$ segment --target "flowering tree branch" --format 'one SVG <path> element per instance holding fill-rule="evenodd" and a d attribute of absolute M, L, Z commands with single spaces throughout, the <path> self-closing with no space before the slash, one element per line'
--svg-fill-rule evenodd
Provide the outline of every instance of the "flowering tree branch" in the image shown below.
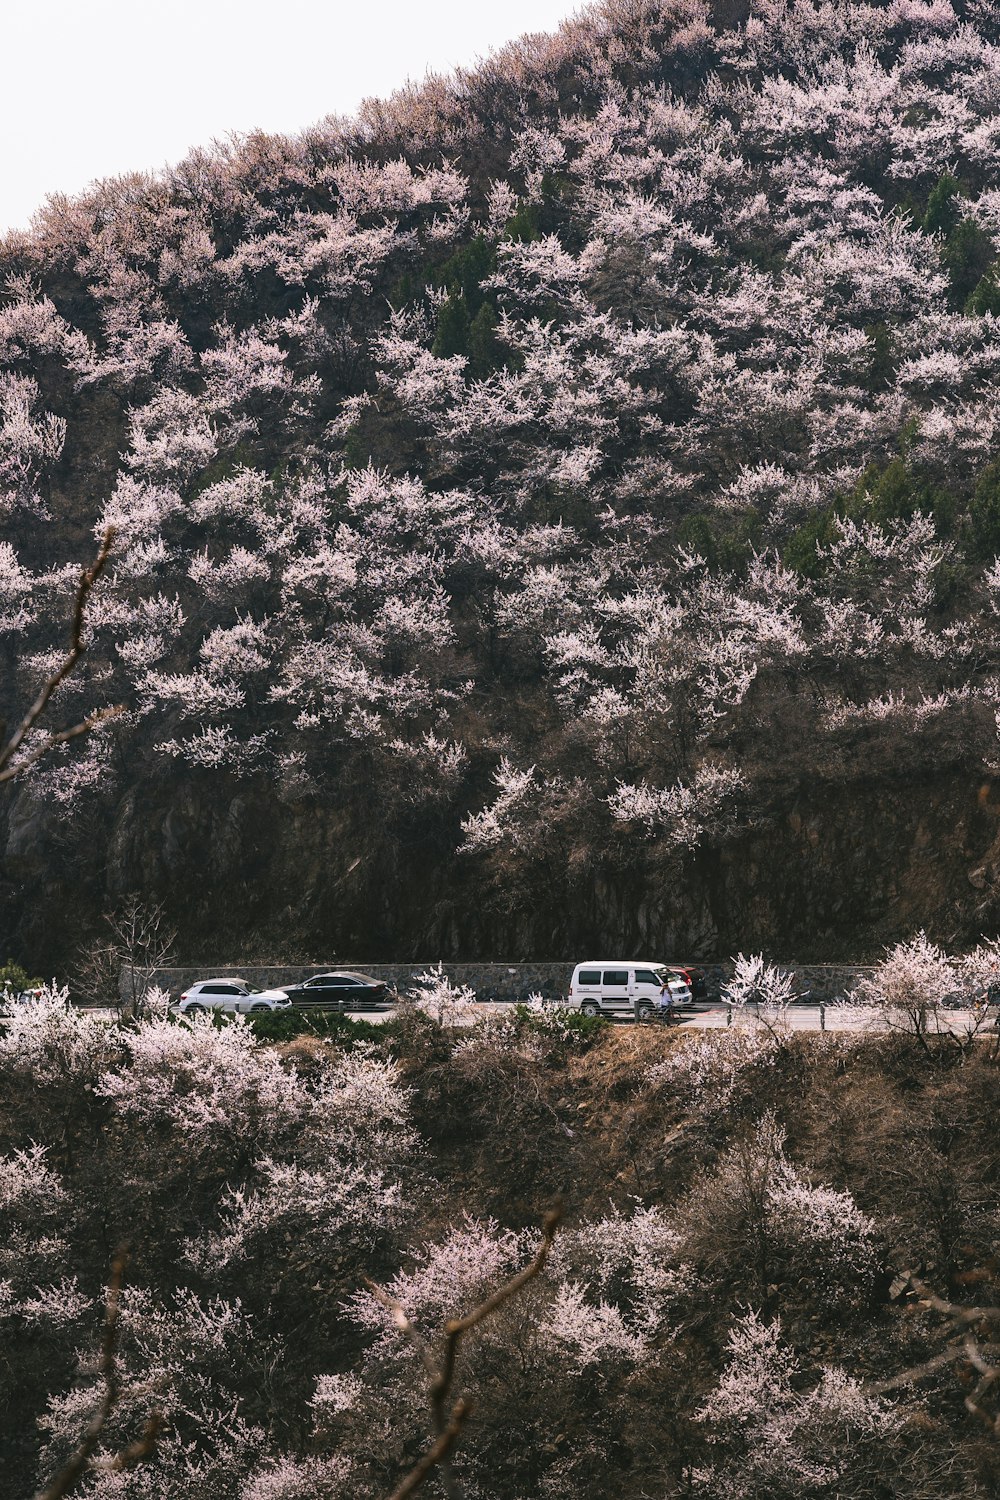
<path fill-rule="evenodd" d="M 46 737 L 35 749 L 19 759 L 14 759 L 26 737 L 44 713 L 52 696 L 65 679 L 72 673 L 87 648 L 83 635 L 86 606 L 93 587 L 105 568 L 113 547 L 115 532 L 113 525 L 105 531 L 94 563 L 82 572 L 76 594 L 68 652 L 57 668 L 46 680 L 34 701 L 6 743 L 0 743 L 0 783 L 12 780 L 36 763 L 57 746 L 89 732 L 99 724 L 122 714 L 123 706 L 117 705 L 96 711 L 75 725 Z"/>
<path fill-rule="evenodd" d="M 430 1397 L 436 1437 L 433 1445 L 410 1471 L 389 1499 L 402 1500 L 414 1493 L 435 1466 L 440 1468 L 445 1492 L 450 1500 L 457 1495 L 450 1463 L 450 1455 L 472 1410 L 471 1405 L 462 1398 L 456 1400 L 449 1413 L 447 1409 L 453 1384 L 458 1350 L 465 1335 L 488 1318 L 541 1272 L 546 1264 L 562 1214 L 562 1207 L 558 1205 L 545 1217 L 539 1248 L 529 1265 L 507 1281 L 464 1317 L 449 1320 L 444 1327 L 444 1350 L 440 1364 L 436 1363 L 426 1343 L 398 1302 L 373 1283 L 367 1283 L 374 1296 L 391 1311 L 396 1326 L 414 1346 L 430 1378 Z"/>
<path fill-rule="evenodd" d="M 99 1443 L 118 1398 L 119 1386 L 116 1361 L 120 1298 L 128 1252 L 123 1249 L 118 1252 L 112 1265 L 106 1300 L 104 1329 L 99 1369 L 104 1388 L 101 1403 L 91 1420 L 76 1451 L 56 1477 L 36 1496 L 36 1500 L 61 1500 L 75 1490 L 90 1468 L 99 1467 L 106 1471 L 119 1471 L 130 1468 L 151 1454 L 155 1446 L 161 1423 L 159 1413 L 151 1414 L 140 1438 L 98 1465 L 91 1464 L 92 1457 Z"/>

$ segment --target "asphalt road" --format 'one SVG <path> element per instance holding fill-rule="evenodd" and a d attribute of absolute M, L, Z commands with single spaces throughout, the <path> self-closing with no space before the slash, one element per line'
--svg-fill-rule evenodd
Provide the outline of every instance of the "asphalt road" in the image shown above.
<path fill-rule="evenodd" d="M 867 1029 L 887 1029 L 877 1012 L 848 1006 L 792 1004 L 779 1018 L 767 1013 L 759 1019 L 753 1006 L 743 1009 L 717 1004 L 708 1004 L 681 1013 L 681 1018 L 668 1029 L 675 1030 L 725 1029 L 729 1025 L 775 1024 L 794 1031 L 863 1031 Z M 972 1010 L 942 1010 L 938 1012 L 939 1030 L 961 1035 L 978 1029 L 993 1034 L 995 1011 L 986 1022 Z M 512 1009 L 511 1005 L 495 1002 L 478 1004 L 468 1008 L 468 1013 L 455 1018 L 456 1024 L 469 1025 L 482 1017 Z M 379 1022 L 390 1019 L 395 1013 L 392 1009 L 383 1011 L 348 1012 L 349 1019 Z M 625 1017 L 615 1017 L 616 1024 L 638 1024 Z"/>
<path fill-rule="evenodd" d="M 669 1030 L 699 1030 L 724 1029 L 728 1026 L 776 1025 L 794 1031 L 836 1032 L 892 1029 L 875 1012 L 849 1006 L 792 1004 L 781 1017 L 768 1014 L 758 1018 L 754 1007 L 728 1008 L 720 1003 L 707 1003 L 685 1011 Z M 978 1030 L 987 1035 L 993 1035 L 998 1022 L 995 1009 L 984 1022 L 982 1015 L 966 1009 L 940 1009 L 938 1013 L 938 1030 L 962 1036 Z M 481 1018 L 510 1010 L 514 1007 L 501 1001 L 470 1006 L 450 1020 L 451 1024 L 470 1025 Z M 395 1008 L 342 1012 L 348 1019 L 381 1024 L 395 1016 Z M 113 1019 L 115 1013 L 111 1010 L 95 1009 L 90 1012 Z M 615 1024 L 626 1025 L 638 1024 L 627 1017 L 614 1017 Z"/>

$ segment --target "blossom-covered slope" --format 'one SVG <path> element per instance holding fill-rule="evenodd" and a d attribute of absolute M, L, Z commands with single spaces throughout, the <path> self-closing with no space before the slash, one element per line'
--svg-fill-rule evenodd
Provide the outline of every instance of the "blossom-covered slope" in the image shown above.
<path fill-rule="evenodd" d="M 4 1500 L 64 1491 L 91 1500 L 386 1500 L 426 1456 L 434 1426 L 426 1365 L 439 1370 L 459 1434 L 448 1470 L 430 1474 L 423 1493 L 474 1500 L 645 1500 L 686 1495 L 702 1500 L 995 1499 L 999 1466 L 992 1385 L 972 1386 L 948 1336 L 961 1316 L 970 1359 L 991 1357 L 984 1333 L 998 1313 L 988 1262 L 995 1248 L 1000 1142 L 984 1125 L 1000 1108 L 1000 1075 L 988 1048 L 948 1031 L 817 1039 L 789 1033 L 774 1010 L 760 1027 L 739 1006 L 733 1027 L 675 1037 L 526 1007 L 453 1028 L 431 1018 L 456 1000 L 445 980 L 382 1027 L 341 1020 L 333 1037 L 263 1045 L 247 1023 L 171 1025 L 161 990 L 144 997 L 149 1017 L 112 1024 L 50 992 L 19 1008 L 0 1038 L 0 1457 Z M 895 1008 L 954 966 L 923 942 L 894 952 L 871 984 Z M 104 1323 L 110 1247 L 127 1239 L 132 1248 L 118 1310 L 112 1401 Z M 536 1224 L 558 1195 L 567 1207 L 545 1267 L 525 1281 L 539 1242 Z M 66 1466 L 85 1438 L 98 1449 L 73 1490 Z M 927 1265 L 932 1284 L 912 1278 L 927 1308 L 897 1293 L 911 1265 Z M 459 1316 L 465 1326 L 445 1364 L 446 1332 Z"/>
<path fill-rule="evenodd" d="M 859 950 L 918 923 L 966 937 L 998 918 L 991 849 L 997 834 L 1000 548 L 1000 8 L 991 3 L 755 4 L 724 17 L 698 1 L 609 0 L 551 37 L 527 38 L 469 73 L 434 81 L 288 140 L 260 136 L 192 156 L 165 175 L 108 182 L 81 200 L 54 200 L 0 251 L 0 610 L 9 712 L 57 652 L 78 566 L 108 523 L 118 527 L 114 564 L 93 603 L 88 663 L 58 697 L 64 715 L 119 700 L 128 712 L 33 774 L 7 814 L 8 941 L 37 949 L 71 890 L 85 914 L 131 889 L 168 899 L 189 950 L 567 952 L 576 944 L 708 951 L 748 940 L 811 956 Z"/>

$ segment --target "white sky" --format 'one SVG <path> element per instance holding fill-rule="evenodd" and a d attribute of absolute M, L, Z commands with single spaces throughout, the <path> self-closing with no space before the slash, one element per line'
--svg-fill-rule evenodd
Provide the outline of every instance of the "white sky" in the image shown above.
<path fill-rule="evenodd" d="M 328 114 L 351 114 L 366 95 L 384 96 L 409 79 L 468 63 L 526 31 L 548 31 L 580 7 L 578 0 L 326 0 L 77 0 L 11 0 L 3 20 L 4 87 L 0 94 L 0 138 L 4 143 L 0 180 L 0 229 L 24 227 L 50 191 L 79 192 L 95 179 L 179 161 L 191 147 L 253 128 L 294 133 Z"/>

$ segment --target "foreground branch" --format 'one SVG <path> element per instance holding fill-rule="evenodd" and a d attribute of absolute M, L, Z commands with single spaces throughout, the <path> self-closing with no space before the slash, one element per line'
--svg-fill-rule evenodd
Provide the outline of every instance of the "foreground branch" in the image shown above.
<path fill-rule="evenodd" d="M 110 526 L 105 533 L 93 565 L 82 572 L 76 594 L 68 651 L 60 664 L 43 685 L 34 701 L 5 744 L 0 744 L 0 783 L 12 780 L 34 765 L 57 746 L 89 732 L 100 724 L 118 716 L 125 710 L 122 704 L 99 710 L 69 728 L 47 736 L 33 751 L 18 760 L 13 761 L 26 737 L 41 718 L 57 688 L 73 671 L 87 648 L 83 635 L 87 602 L 96 582 L 105 569 L 113 547 L 115 528 Z"/>
<path fill-rule="evenodd" d="M 400 1304 L 373 1283 L 367 1283 L 374 1296 L 391 1311 L 396 1326 L 414 1346 L 430 1378 L 430 1397 L 436 1438 L 434 1444 L 405 1477 L 389 1500 L 402 1500 L 414 1493 L 435 1467 L 440 1469 L 445 1492 L 449 1500 L 458 1495 L 449 1458 L 473 1407 L 460 1397 L 448 1413 L 447 1408 L 454 1379 L 458 1350 L 464 1335 L 487 1319 L 542 1271 L 548 1258 L 562 1214 L 561 1205 L 546 1214 L 538 1250 L 529 1265 L 506 1282 L 464 1317 L 447 1321 L 444 1331 L 445 1340 L 442 1362 L 436 1364 L 428 1346 Z"/>
<path fill-rule="evenodd" d="M 471 1409 L 464 1401 L 459 1400 L 453 1409 L 451 1420 L 422 1459 L 418 1462 L 393 1493 L 389 1500 L 404 1500 L 414 1493 L 434 1468 L 445 1463 L 460 1434 L 464 1422 Z"/>
<path fill-rule="evenodd" d="M 948 1365 L 963 1362 L 980 1377 L 964 1403 L 968 1411 L 987 1426 L 995 1436 L 1000 1436 L 1000 1410 L 991 1413 L 983 1404 L 983 1399 L 1000 1381 L 1000 1347 L 982 1342 L 987 1329 L 1000 1325 L 1000 1307 L 979 1306 L 969 1307 L 953 1303 L 943 1298 L 913 1273 L 903 1273 L 901 1289 L 911 1288 L 923 1304 L 947 1319 L 951 1326 L 944 1330 L 947 1336 L 946 1347 L 926 1360 L 870 1387 L 874 1393 L 881 1394 L 914 1384 Z"/>
<path fill-rule="evenodd" d="M 110 1471 L 120 1471 L 131 1467 L 150 1455 L 154 1449 L 162 1420 L 157 1413 L 152 1413 L 139 1440 L 97 1465 L 90 1463 L 119 1395 L 119 1385 L 116 1362 L 120 1297 L 128 1253 L 121 1249 L 113 1262 L 106 1300 L 104 1329 L 98 1371 L 103 1383 L 103 1395 L 100 1406 L 88 1425 L 78 1448 L 58 1475 L 36 1496 L 36 1500 L 61 1500 L 75 1489 L 89 1469 L 96 1467 Z"/>

